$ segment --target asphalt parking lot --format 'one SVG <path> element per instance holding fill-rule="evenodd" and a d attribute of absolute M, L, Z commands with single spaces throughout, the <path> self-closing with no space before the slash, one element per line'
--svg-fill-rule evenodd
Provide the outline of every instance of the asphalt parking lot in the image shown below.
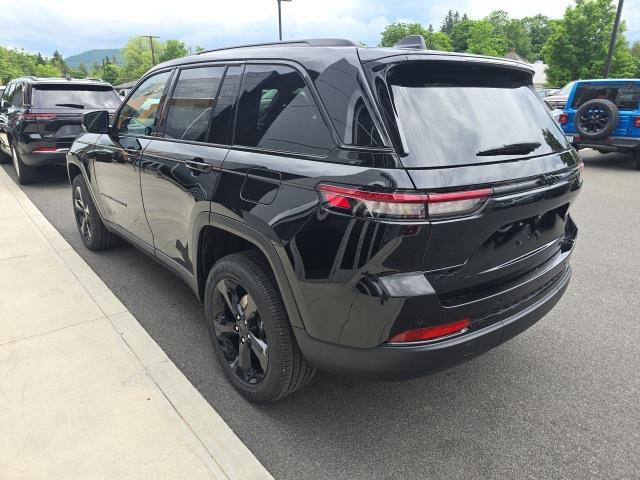
<path fill-rule="evenodd" d="M 218 366 L 203 322 L 202 307 L 185 284 L 145 255 L 127 245 L 97 254 L 84 249 L 72 217 L 71 196 L 64 167 L 47 169 L 37 184 L 22 188 L 33 202 L 114 292 L 173 361 L 276 478 L 347 478 L 520 478 L 607 479 L 638 478 L 640 470 L 640 324 L 638 320 L 640 273 L 640 174 L 627 156 L 586 152 L 585 187 L 571 212 L 581 232 L 573 259 L 574 276 L 565 297 L 549 315 L 530 330 L 497 349 L 452 370 L 423 379 L 394 383 L 366 382 L 319 373 L 311 384 L 286 400 L 267 406 L 249 404 L 233 391 Z M 12 166 L 2 166 L 15 178 Z"/>

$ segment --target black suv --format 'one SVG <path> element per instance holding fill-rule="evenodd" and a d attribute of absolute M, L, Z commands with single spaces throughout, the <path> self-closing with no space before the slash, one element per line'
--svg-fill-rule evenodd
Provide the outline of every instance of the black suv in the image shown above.
<path fill-rule="evenodd" d="M 97 80 L 78 80 L 69 78 L 61 79 L 26 77 L 13 80 L 8 84 L 0 100 L 0 162 L 13 161 L 20 184 L 28 184 L 36 180 L 37 166 L 65 163 L 65 156 L 77 134 L 82 131 L 81 122 L 82 113 L 97 109 L 101 110 L 106 109 L 113 113 L 119 107 L 121 99 L 110 84 Z"/>
<path fill-rule="evenodd" d="M 181 276 L 204 303 L 206 319 L 216 353 L 229 379 L 242 394 L 253 401 L 275 401 L 309 382 L 317 368 L 342 374 L 381 379 L 411 378 L 451 367 L 497 346 L 531 326 L 553 307 L 567 288 L 571 272 L 569 260 L 578 231 L 567 212 L 581 186 L 582 163 L 534 91 L 530 66 L 506 60 L 409 48 L 362 48 L 345 40 L 310 40 L 220 49 L 155 66 L 138 82 L 110 123 L 107 111 L 84 115 L 86 134 L 78 136 L 67 157 L 76 221 L 86 247 L 96 250 L 112 246 L 122 236 Z"/>

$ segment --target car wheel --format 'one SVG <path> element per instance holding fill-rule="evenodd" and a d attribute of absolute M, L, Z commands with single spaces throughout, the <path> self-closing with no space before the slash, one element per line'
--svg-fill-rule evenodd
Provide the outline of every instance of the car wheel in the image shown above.
<path fill-rule="evenodd" d="M 77 175 L 72 182 L 72 196 L 74 215 L 79 232 L 85 246 L 91 250 L 101 250 L 115 246 L 119 241 L 119 237 L 105 228 L 96 207 L 89 193 L 84 179 L 81 175 Z"/>
<path fill-rule="evenodd" d="M 614 131 L 619 121 L 619 110 L 614 102 L 604 99 L 594 99 L 586 102 L 577 109 L 574 122 L 577 131 L 583 139 L 593 140 L 605 138 Z"/>
<path fill-rule="evenodd" d="M 638 170 L 640 170 L 640 151 L 638 150 L 634 150 L 632 153 L 632 157 L 634 161 L 635 165 Z"/>
<path fill-rule="evenodd" d="M 37 169 L 33 167 L 27 165 L 22 161 L 18 152 L 12 144 L 11 149 L 11 155 L 15 170 L 18 181 L 20 184 L 25 185 L 33 183 L 37 178 Z"/>
<path fill-rule="evenodd" d="M 315 373 L 315 369 L 303 356 L 297 344 L 282 301 L 268 268 L 256 254 L 246 253 L 229 255 L 219 260 L 209 272 L 205 289 L 205 316 L 216 354 L 226 374 L 235 388 L 248 400 L 263 403 L 273 402 L 289 395 L 309 382 Z"/>

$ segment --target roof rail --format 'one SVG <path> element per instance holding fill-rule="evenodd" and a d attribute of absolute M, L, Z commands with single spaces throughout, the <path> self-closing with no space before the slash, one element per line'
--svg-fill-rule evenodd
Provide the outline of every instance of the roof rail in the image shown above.
<path fill-rule="evenodd" d="M 306 39 L 286 41 L 271 42 L 248 44 L 205 50 L 197 53 L 200 54 L 235 49 L 255 47 L 284 46 L 298 46 L 321 47 L 338 47 L 342 46 L 347 47 L 347 46 L 356 47 L 360 45 L 350 40 L 334 38 L 327 38 L 325 39 Z"/>
<path fill-rule="evenodd" d="M 410 35 L 403 38 L 394 45 L 395 48 L 411 49 L 418 50 L 427 50 L 424 38 L 420 35 Z"/>

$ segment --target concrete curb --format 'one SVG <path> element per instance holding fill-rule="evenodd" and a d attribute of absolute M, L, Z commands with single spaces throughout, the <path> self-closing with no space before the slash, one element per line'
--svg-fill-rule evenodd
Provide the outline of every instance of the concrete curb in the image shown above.
<path fill-rule="evenodd" d="M 75 277 L 104 314 L 130 354 L 162 393 L 183 423 L 183 433 L 191 448 L 208 467 L 215 478 L 244 479 L 272 479 L 269 473 L 179 370 L 119 300 L 49 222 L 2 168 L 0 170 L 0 180 L 15 199 L 51 249 Z"/>

